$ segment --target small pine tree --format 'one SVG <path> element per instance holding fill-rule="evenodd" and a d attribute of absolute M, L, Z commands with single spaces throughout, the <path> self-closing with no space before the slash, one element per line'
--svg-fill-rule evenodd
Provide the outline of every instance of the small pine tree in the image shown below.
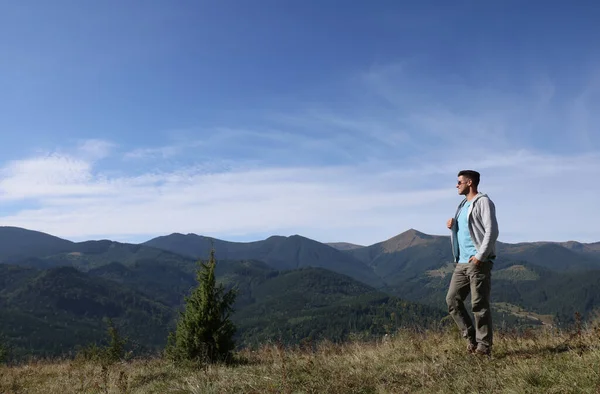
<path fill-rule="evenodd" d="M 80 349 L 77 353 L 77 357 L 89 361 L 97 362 L 103 365 L 110 365 L 126 359 L 128 355 L 125 350 L 127 343 L 127 339 L 121 336 L 121 335 L 111 318 L 106 319 L 107 327 L 107 334 L 110 342 L 104 346 L 99 346 L 95 343 L 90 344 Z"/>
<path fill-rule="evenodd" d="M 125 347 L 127 340 L 121 336 L 119 332 L 112 321 L 109 317 L 107 324 L 108 324 L 108 335 L 110 339 L 108 346 L 105 350 L 105 358 L 107 362 L 112 363 L 120 361 L 125 358 Z"/>
<path fill-rule="evenodd" d="M 230 319 L 237 292 L 232 289 L 226 292 L 223 284 L 216 284 L 215 271 L 216 264 L 214 248 L 210 253 L 210 258 L 208 262 L 199 261 L 196 277 L 198 285 L 185 300 L 185 309 L 180 315 L 175 332 L 169 335 L 166 353 L 172 359 L 178 361 L 207 362 L 230 361 L 231 353 L 235 346 L 233 338 L 236 328 Z"/>

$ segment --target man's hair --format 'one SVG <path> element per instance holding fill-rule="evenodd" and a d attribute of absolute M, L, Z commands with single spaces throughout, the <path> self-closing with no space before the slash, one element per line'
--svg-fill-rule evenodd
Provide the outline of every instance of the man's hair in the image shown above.
<path fill-rule="evenodd" d="M 458 176 L 462 176 L 472 181 L 475 187 L 479 186 L 480 178 L 480 173 L 476 171 L 472 170 L 463 170 L 458 173 Z"/>

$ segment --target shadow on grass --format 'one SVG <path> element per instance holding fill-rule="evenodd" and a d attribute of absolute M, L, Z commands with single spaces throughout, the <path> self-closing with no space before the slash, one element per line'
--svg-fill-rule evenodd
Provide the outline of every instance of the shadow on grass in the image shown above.
<path fill-rule="evenodd" d="M 143 375 L 134 377 L 130 383 L 130 387 L 133 391 L 133 389 L 141 388 L 147 385 L 149 385 L 155 382 L 164 382 L 171 381 L 176 376 L 172 373 L 163 371 L 158 371 L 156 372 L 148 372 Z"/>
<path fill-rule="evenodd" d="M 577 348 L 570 346 L 566 344 L 561 344 L 553 346 L 547 346 L 532 348 L 525 348 L 496 353 L 494 356 L 495 359 L 499 359 L 511 357 L 522 358 L 528 358 L 564 353 L 571 351 L 576 351 L 579 353 L 585 350 L 584 348 Z"/>
<path fill-rule="evenodd" d="M 226 365 L 231 367 L 246 366 L 250 366 L 257 365 L 261 364 L 261 360 L 253 359 L 245 357 L 235 357 L 234 359 L 229 361 Z"/>

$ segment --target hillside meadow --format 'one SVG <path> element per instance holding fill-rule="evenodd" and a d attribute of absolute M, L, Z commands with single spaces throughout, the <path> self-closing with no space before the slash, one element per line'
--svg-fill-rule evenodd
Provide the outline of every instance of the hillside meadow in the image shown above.
<path fill-rule="evenodd" d="M 494 353 L 491 358 L 467 354 L 463 341 L 452 327 L 444 329 L 419 332 L 404 329 L 376 341 L 367 342 L 356 340 L 340 344 L 325 342 L 287 349 L 275 344 L 265 344 L 254 350 L 243 350 L 236 354 L 236 362 L 230 365 L 176 366 L 160 358 L 140 359 L 105 366 L 78 358 L 72 360 L 34 361 L 18 365 L 0 366 L 0 392 L 5 393 L 237 393 L 537 393 L 600 393 L 600 329 L 594 324 L 567 332 L 549 328 L 532 330 L 519 333 L 503 332 L 496 335 Z"/>

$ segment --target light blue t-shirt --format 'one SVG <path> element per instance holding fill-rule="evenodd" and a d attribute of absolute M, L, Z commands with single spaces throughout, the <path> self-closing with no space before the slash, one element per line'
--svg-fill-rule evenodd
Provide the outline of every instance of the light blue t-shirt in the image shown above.
<path fill-rule="evenodd" d="M 474 256 L 478 253 L 471 237 L 468 225 L 468 210 L 471 203 L 469 200 L 463 206 L 459 214 L 457 222 L 458 226 L 458 232 L 459 258 L 458 263 L 468 263 L 470 257 Z"/>

